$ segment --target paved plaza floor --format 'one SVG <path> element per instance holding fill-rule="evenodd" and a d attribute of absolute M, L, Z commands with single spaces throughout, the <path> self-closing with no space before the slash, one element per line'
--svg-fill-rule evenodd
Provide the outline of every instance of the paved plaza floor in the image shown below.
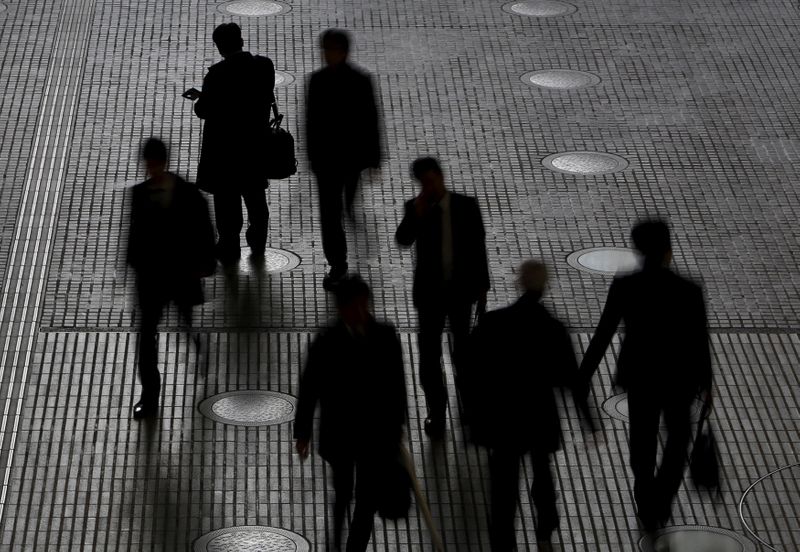
<path fill-rule="evenodd" d="M 676 270 L 703 283 L 707 294 L 717 396 L 712 421 L 719 443 L 724 481 L 718 497 L 696 489 L 687 478 L 656 550 L 670 540 L 680 552 L 800 551 L 800 381 L 800 264 L 797 257 L 800 234 L 800 101 L 800 14 L 796 0 L 567 0 L 460 0 L 235 0 L 0 0 L 0 483 L 0 551 L 328 551 L 330 476 L 317 454 L 301 464 L 293 451 L 291 418 L 307 344 L 335 312 L 321 285 L 326 268 L 320 240 L 316 185 L 306 164 L 302 121 L 304 76 L 320 66 L 317 35 L 328 26 L 346 28 L 355 36 L 353 60 L 375 74 L 384 114 L 388 157 L 382 169 L 363 179 L 354 222 L 347 227 L 353 268 L 374 286 L 376 315 L 397 325 L 403 343 L 409 397 L 408 446 L 447 551 L 488 551 L 486 452 L 465 441 L 455 407 L 450 413 L 446 440 L 435 446 L 422 432 L 425 409 L 417 374 L 416 315 L 411 303 L 412 256 L 393 242 L 403 202 L 417 193 L 407 167 L 420 154 L 439 156 L 452 189 L 476 196 L 483 210 L 492 282 L 490 309 L 514 300 L 513 268 L 530 256 L 547 262 L 554 278 L 545 303 L 567 324 L 582 355 L 597 323 L 614 268 L 627 262 L 629 228 L 638 217 L 668 216 L 674 231 Z M 195 179 L 203 127 L 181 92 L 200 83 L 207 67 L 219 59 L 209 33 L 225 20 L 242 25 L 246 49 L 271 56 L 281 77 L 275 92 L 302 159 L 297 176 L 271 184 L 269 273 L 253 272 L 245 261 L 231 274 L 218 273 L 206 282 L 207 303 L 195 311 L 204 353 L 196 354 L 172 311 L 163 322 L 158 356 L 165 375 L 161 417 L 153 423 L 134 423 L 129 415 L 139 393 L 136 371 L 137 310 L 122 252 L 128 223 L 128 187 L 144 178 L 137 151 L 144 136 L 159 135 L 172 145 L 172 170 Z M 569 397 L 561 396 L 565 443 L 554 459 L 561 526 L 553 540 L 557 551 L 640 551 L 631 487 L 625 401 L 611 389 L 617 339 L 589 395 L 593 412 L 603 427 L 596 436 L 582 432 Z M 428 531 L 415 507 L 407 521 L 376 524 L 370 551 L 433 550 Z M 530 500 L 521 487 L 517 540 L 521 550 L 537 550 Z M 455 394 L 447 357 L 451 403 Z M 531 485 L 528 464 L 521 485 Z"/>

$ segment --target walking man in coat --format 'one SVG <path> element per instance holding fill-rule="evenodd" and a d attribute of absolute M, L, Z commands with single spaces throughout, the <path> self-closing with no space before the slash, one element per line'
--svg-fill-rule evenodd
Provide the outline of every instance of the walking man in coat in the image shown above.
<path fill-rule="evenodd" d="M 370 289 L 359 277 L 344 278 L 335 289 L 339 318 L 332 326 L 318 335 L 309 349 L 306 367 L 301 379 L 294 429 L 297 450 L 302 460 L 308 457 L 314 412 L 318 403 L 320 408 L 319 439 L 319 454 L 332 468 L 335 497 L 334 512 L 334 534 L 336 550 L 341 550 L 341 534 L 346 511 L 352 497 L 355 471 L 355 506 L 346 548 L 347 552 L 362 552 L 366 550 L 372 532 L 374 516 L 380 505 L 388 466 L 397 460 L 407 414 L 407 400 L 401 346 L 397 333 L 393 326 L 376 322 L 369 310 Z"/>
<path fill-rule="evenodd" d="M 253 260 L 263 260 L 267 241 L 269 214 L 265 193 L 268 184 L 265 161 L 268 151 L 270 108 L 274 100 L 275 69 L 272 61 L 267 57 L 253 55 L 243 49 L 241 30 L 236 23 L 223 23 L 215 29 L 212 36 L 223 60 L 210 67 L 194 107 L 196 115 L 205 121 L 200 162 L 198 169 L 198 187 L 214 195 L 214 205 L 218 235 L 217 256 L 223 264 L 234 264 L 240 257 L 240 233 L 243 225 L 242 199 L 247 209 L 249 224 L 246 233 L 246 240 L 251 250 Z"/>
<path fill-rule="evenodd" d="M 484 314 L 471 337 L 469 362 L 465 364 L 462 393 L 465 412 L 469 412 L 472 440 L 490 449 L 489 462 L 491 486 L 490 519 L 491 552 L 509 552 L 515 549 L 514 523 L 518 499 L 520 463 L 523 455 L 530 454 L 533 468 L 532 498 L 536 511 L 536 534 L 540 550 L 549 550 L 551 535 L 558 526 L 555 491 L 550 465 L 550 455 L 560 448 L 561 430 L 558 411 L 553 391 L 553 386 L 573 386 L 576 380 L 578 367 L 571 339 L 563 325 L 549 314 L 540 301 L 548 278 L 544 264 L 532 260 L 524 262 L 519 271 L 519 283 L 524 293 L 514 305 Z"/>
<path fill-rule="evenodd" d="M 306 135 L 309 161 L 318 183 L 323 250 L 330 269 L 322 284 L 328 289 L 346 275 L 348 269 L 346 240 L 343 225 L 343 208 L 352 218 L 352 208 L 361 172 L 367 168 L 377 168 L 381 160 L 379 117 L 372 77 L 349 64 L 350 37 L 344 30 L 330 29 L 322 34 L 320 42 L 326 67 L 311 73 L 307 91 Z"/>
<path fill-rule="evenodd" d="M 216 267 L 214 252 L 214 234 L 206 201 L 198 190 L 178 176 L 166 171 L 168 155 L 166 147 L 160 140 L 152 138 L 145 143 L 142 154 L 150 179 L 133 187 L 130 230 L 126 260 L 136 273 L 136 286 L 141 317 L 141 325 L 138 348 L 139 377 L 142 387 L 141 399 L 133 408 L 133 418 L 138 419 L 155 416 L 158 411 L 161 383 L 161 379 L 157 364 L 157 329 L 164 309 L 170 301 L 174 301 L 183 320 L 191 330 L 193 306 L 203 302 L 201 278 L 213 274 Z"/>
<path fill-rule="evenodd" d="M 457 373 L 469 332 L 473 305 L 477 304 L 479 311 L 485 310 L 488 291 L 490 287 L 484 227 L 479 206 L 474 198 L 448 191 L 445 186 L 443 172 L 437 160 L 426 156 L 413 162 L 411 173 L 421 183 L 421 194 L 405 203 L 403 219 L 396 232 L 396 240 L 402 246 L 408 247 L 415 243 L 417 255 L 413 286 L 413 301 L 418 311 L 419 331 L 420 377 L 428 408 L 424 429 L 429 436 L 439 438 L 443 435 L 448 397 L 441 364 L 442 346 L 441 342 L 445 321 L 449 320 L 454 345 L 451 356 Z"/>
<path fill-rule="evenodd" d="M 617 384 L 627 391 L 630 422 L 630 460 L 634 478 L 634 494 L 638 515 L 645 530 L 652 531 L 669 519 L 673 499 L 681 483 L 691 435 L 690 407 L 699 390 L 710 401 L 712 376 L 704 297 L 701 287 L 677 275 L 668 268 L 672 255 L 669 227 L 662 220 L 640 222 L 632 230 L 632 242 L 645 259 L 640 271 L 616 278 L 611 285 L 601 319 L 584 357 L 580 370 L 582 395 L 588 394 L 590 378 L 597 369 L 620 322 L 624 320 L 625 332 L 617 363 Z M 662 412 L 668 429 L 661 465 L 655 475 L 656 457 L 660 420 Z"/>

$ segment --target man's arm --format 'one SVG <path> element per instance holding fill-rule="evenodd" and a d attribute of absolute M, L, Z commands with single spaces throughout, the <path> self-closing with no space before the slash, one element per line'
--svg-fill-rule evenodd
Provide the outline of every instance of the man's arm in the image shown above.
<path fill-rule="evenodd" d="M 406 424 L 408 415 L 407 406 L 407 391 L 405 377 L 401 343 L 396 331 L 393 329 L 391 333 L 392 342 L 388 351 L 389 357 L 389 366 L 391 370 L 391 397 L 392 403 L 393 421 L 396 427 L 400 427 Z"/>
<path fill-rule="evenodd" d="M 205 277 L 212 275 L 216 269 L 217 262 L 215 254 L 215 235 L 209 212 L 208 203 L 199 191 L 195 191 L 195 227 L 196 233 L 194 236 L 197 246 L 198 257 L 197 261 L 197 271 L 200 276 Z"/>
<path fill-rule="evenodd" d="M 479 308 L 485 309 L 486 295 L 490 287 L 490 280 L 488 264 L 488 256 L 486 244 L 486 234 L 481 211 L 476 199 L 473 199 L 474 205 L 474 243 L 476 258 L 476 265 L 474 269 L 476 272 L 478 289 L 480 292 L 479 303 Z"/>
<path fill-rule="evenodd" d="M 622 306 L 618 280 L 614 280 L 611 284 L 603 312 L 596 330 L 584 357 L 579 370 L 578 387 L 577 394 L 585 396 L 589 392 L 589 381 L 597 369 L 610 343 L 622 317 Z"/>
<path fill-rule="evenodd" d="M 140 231 L 140 215 L 138 211 L 137 193 L 135 189 L 131 191 L 130 204 L 130 222 L 126 256 L 126 261 L 134 270 L 138 269 L 141 254 Z"/>
<path fill-rule="evenodd" d="M 710 346 L 710 340 L 707 323 L 707 318 L 705 301 L 702 289 L 698 287 L 693 303 L 694 303 L 692 318 L 689 322 L 693 325 L 696 342 L 696 349 L 695 353 L 697 361 L 698 377 L 698 381 L 701 392 L 707 393 L 709 400 L 712 386 L 712 366 Z"/>
<path fill-rule="evenodd" d="M 364 130 L 365 145 L 368 152 L 366 158 L 367 167 L 376 168 L 380 166 L 382 150 L 381 147 L 381 135 L 379 109 L 377 101 L 376 86 L 374 80 L 366 74 L 364 86 L 364 99 L 362 104 L 364 108 Z"/>
<path fill-rule="evenodd" d="M 216 92 L 214 82 L 214 77 L 210 71 L 204 78 L 200 97 L 198 99 L 194 104 L 194 110 L 196 115 L 200 118 L 205 120 L 213 116 L 214 107 Z"/>
<path fill-rule="evenodd" d="M 404 216 L 396 232 L 396 241 L 402 246 L 408 247 L 412 245 L 416 240 L 418 236 L 420 228 L 420 217 L 417 215 L 414 200 L 404 203 Z"/>
<path fill-rule="evenodd" d="M 298 442 L 303 441 L 306 445 L 310 441 L 313 427 L 313 418 L 317 403 L 319 400 L 321 391 L 319 377 L 320 363 L 325 361 L 324 354 L 324 336 L 318 336 L 310 346 L 305 369 L 301 378 L 298 393 L 297 410 L 294 423 L 294 429 L 293 433 Z"/>

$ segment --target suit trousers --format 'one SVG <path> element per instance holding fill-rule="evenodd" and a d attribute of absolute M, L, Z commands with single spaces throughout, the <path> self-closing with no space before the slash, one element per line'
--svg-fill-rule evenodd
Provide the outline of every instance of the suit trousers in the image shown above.
<path fill-rule="evenodd" d="M 496 448 L 490 450 L 489 459 L 491 490 L 490 501 L 490 539 L 492 552 L 509 552 L 515 550 L 515 535 L 514 524 L 519 494 L 519 473 L 522 454 L 516 451 Z M 558 526 L 558 516 L 556 506 L 556 497 L 552 473 L 550 469 L 550 458 L 548 453 L 534 451 L 531 454 L 533 470 L 533 480 L 531 494 L 536 511 L 536 535 L 539 540 L 549 540 L 551 534 Z"/>
<path fill-rule="evenodd" d="M 217 231 L 219 236 L 218 245 L 218 252 L 224 255 L 238 256 L 240 252 L 240 235 L 243 225 L 242 199 L 248 212 L 249 225 L 246 231 L 246 240 L 253 254 L 263 254 L 266 247 L 269 221 L 269 212 L 264 187 L 255 186 L 244 191 L 219 191 L 214 194 L 214 203 Z"/>
<path fill-rule="evenodd" d="M 188 327 L 192 327 L 192 318 L 193 298 L 189 293 L 176 295 L 168 288 L 153 282 L 139 282 L 137 286 L 138 298 L 141 314 L 141 323 L 138 347 L 138 371 L 142 389 L 141 402 L 148 404 L 158 404 L 160 396 L 161 378 L 157 363 L 158 339 L 158 326 L 165 308 L 174 297 L 181 318 Z"/>
<path fill-rule="evenodd" d="M 686 462 L 689 443 L 691 439 L 691 405 L 693 397 L 684 393 L 671 397 L 659 397 L 660 393 L 631 389 L 628 393 L 628 399 L 630 423 L 630 462 L 634 477 L 634 495 L 640 519 L 652 521 L 666 520 L 670 515 L 672 502 L 682 480 Z M 667 435 L 661 463 L 656 474 L 655 470 L 656 466 L 657 446 L 662 412 L 664 413 Z"/>
<path fill-rule="evenodd" d="M 363 552 L 367 550 L 374 524 L 374 516 L 378 509 L 378 498 L 377 491 L 380 487 L 381 475 L 378 462 L 368 459 L 339 458 L 329 462 L 333 473 L 334 495 L 334 538 L 336 550 L 341 550 L 342 532 L 346 511 L 353 497 L 354 479 L 355 481 L 355 505 L 346 547 L 346 552 Z"/>
<path fill-rule="evenodd" d="M 442 335 L 445 325 L 445 321 L 449 320 L 452 337 L 451 357 L 453 364 L 457 387 L 459 383 L 458 376 L 458 368 L 461 363 L 461 355 L 465 351 L 469 335 L 472 310 L 472 302 L 450 298 L 439 302 L 429 301 L 418 307 L 419 326 L 418 343 L 420 359 L 419 365 L 421 385 L 425 394 L 429 416 L 437 420 L 443 420 L 446 414 L 448 397 L 441 360 L 442 354 Z"/>
<path fill-rule="evenodd" d="M 316 173 L 319 193 L 322 241 L 324 254 L 329 265 L 333 268 L 347 268 L 347 248 L 343 220 L 343 211 L 345 207 L 351 213 L 360 175 L 360 170 L 324 170 Z"/>

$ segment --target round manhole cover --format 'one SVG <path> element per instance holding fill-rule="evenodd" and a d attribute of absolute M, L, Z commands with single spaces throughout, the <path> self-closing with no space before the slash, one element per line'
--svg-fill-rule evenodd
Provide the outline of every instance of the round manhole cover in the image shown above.
<path fill-rule="evenodd" d="M 529 0 L 520 2 L 510 2 L 504 5 L 502 9 L 507 12 L 518 15 L 533 17 L 552 17 L 568 15 L 577 11 L 577 7 L 571 4 L 557 0 Z"/>
<path fill-rule="evenodd" d="M 530 72 L 522 76 L 522 81 L 527 84 L 536 86 L 542 88 L 556 90 L 572 90 L 589 87 L 597 84 L 601 81 L 600 77 L 591 73 L 581 71 L 566 69 L 549 69 Z"/>
<path fill-rule="evenodd" d="M 194 545 L 194 552 L 310 552 L 310 547 L 308 541 L 298 534 L 282 529 L 259 526 L 235 526 L 214 531 L 199 538 Z"/>
<path fill-rule="evenodd" d="M 739 503 L 739 515 L 747 531 L 769 550 L 779 550 L 788 552 L 789 548 L 796 549 L 796 546 L 787 546 L 782 538 L 777 542 L 768 535 L 783 527 L 795 527 L 800 516 L 800 464 L 796 463 L 776 469 L 755 481 L 744 493 Z"/>
<path fill-rule="evenodd" d="M 628 167 L 629 163 L 622 157 L 612 154 L 601 152 L 578 151 L 572 152 L 559 153 L 548 156 L 542 161 L 545 167 L 558 172 L 581 175 L 599 175 L 619 172 Z"/>
<path fill-rule="evenodd" d="M 224 13 L 231 15 L 250 17 L 256 17 L 276 15 L 290 11 L 291 7 L 287 4 L 281 2 L 269 0 L 232 0 L 219 5 L 218 9 Z"/>
<path fill-rule="evenodd" d="M 301 261 L 300 257 L 290 251 L 279 249 L 267 248 L 265 251 L 265 257 L 262 264 L 261 262 L 254 263 L 250 258 L 241 258 L 237 266 L 239 271 L 246 274 L 256 272 L 266 271 L 272 273 L 276 273 L 289 271 L 300 265 Z"/>
<path fill-rule="evenodd" d="M 276 71 L 275 76 L 275 87 L 288 86 L 294 82 L 294 78 L 291 74 L 281 71 Z"/>
<path fill-rule="evenodd" d="M 614 419 L 627 423 L 629 422 L 629 411 L 627 395 L 626 392 L 609 398 L 601 405 L 607 415 Z M 702 409 L 702 404 L 699 400 L 695 400 L 692 405 L 691 414 L 691 419 L 698 422 Z"/>
<path fill-rule="evenodd" d="M 577 251 L 567 256 L 567 263 L 575 269 L 594 274 L 609 275 L 615 275 L 633 272 L 640 267 L 640 257 L 633 249 L 614 247 L 597 247 Z"/>
<path fill-rule="evenodd" d="M 199 405 L 200 412 L 207 417 L 217 422 L 231 425 L 246 426 L 263 426 L 280 424 L 290 421 L 294 418 L 296 399 L 290 395 L 269 391 L 246 390 L 228 392 L 210 397 L 202 401 Z"/>
<path fill-rule="evenodd" d="M 668 551 L 689 552 L 755 552 L 755 547 L 753 543 L 744 537 L 727 529 L 708 526 L 675 526 L 658 531 L 652 538 L 652 543 L 648 542 L 650 538 L 646 536 L 639 540 L 639 547 L 642 552 L 664 552 Z"/>

